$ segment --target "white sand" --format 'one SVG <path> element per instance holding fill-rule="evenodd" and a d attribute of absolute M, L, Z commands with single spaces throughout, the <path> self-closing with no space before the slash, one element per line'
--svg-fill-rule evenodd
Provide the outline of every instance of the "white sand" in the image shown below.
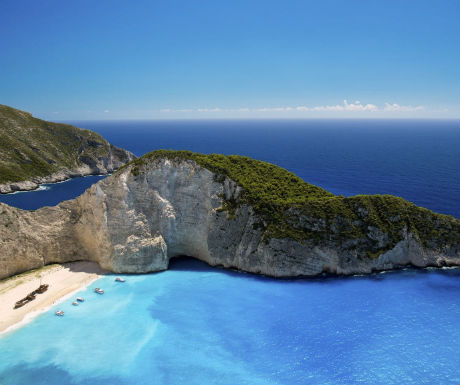
<path fill-rule="evenodd" d="M 106 272 L 100 268 L 98 264 L 93 262 L 74 262 L 65 264 L 49 266 L 0 281 L 0 333 L 13 329 L 29 321 L 35 316 L 46 310 L 61 299 L 87 286 Z M 17 309 L 14 308 L 15 303 L 40 286 L 40 276 L 42 284 L 48 284 L 49 288 L 46 292 L 36 295 L 36 299 Z"/>

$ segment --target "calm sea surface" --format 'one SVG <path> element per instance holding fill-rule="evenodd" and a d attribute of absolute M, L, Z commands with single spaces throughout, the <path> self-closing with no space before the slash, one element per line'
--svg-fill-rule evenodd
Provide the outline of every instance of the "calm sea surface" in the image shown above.
<path fill-rule="evenodd" d="M 79 126 L 97 131 L 114 144 L 127 149 L 139 156 L 154 149 L 183 149 L 206 153 L 239 154 L 274 163 L 293 172 L 309 182 L 320 186 L 334 193 L 348 196 L 359 194 L 390 194 L 397 195 L 435 211 L 460 217 L 460 133 L 458 121 L 415 120 L 339 120 L 257 121 L 174 121 L 70 122 Z M 83 178 L 72 181 L 71 185 L 59 184 L 34 193 L 0 196 L 0 201 L 23 208 L 36 208 L 80 195 L 94 179 Z"/>
<path fill-rule="evenodd" d="M 412 270 L 361 277 L 278 280 L 212 268 L 194 259 L 172 260 L 170 270 L 157 274 L 125 276 L 127 283 L 116 283 L 113 276 L 105 276 L 79 294 L 87 301 L 75 308 L 68 299 L 22 328 L 0 337 L 0 385 L 65 384 L 103 385 L 110 384 L 394 384 L 460 384 L 460 270 Z M 208 153 L 244 154 L 280 165 L 309 181 L 338 194 L 385 193 L 397 195 L 439 212 L 460 216 L 459 191 L 460 135 L 456 121 L 280 121 L 200 122 L 75 122 L 78 126 L 95 130 L 115 144 L 133 151 L 137 156 L 157 148 L 185 149 Z M 100 177 L 88 177 L 43 187 L 47 190 L 3 196 L 1 200 L 22 208 L 37 208 L 77 196 Z M 106 293 L 100 297 L 91 291 L 96 286 L 104 287 Z M 53 316 L 56 309 L 65 309 L 65 317 Z"/>

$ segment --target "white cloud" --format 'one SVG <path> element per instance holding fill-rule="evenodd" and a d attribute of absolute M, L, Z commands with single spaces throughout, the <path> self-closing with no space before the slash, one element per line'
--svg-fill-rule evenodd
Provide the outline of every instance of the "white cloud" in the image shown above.
<path fill-rule="evenodd" d="M 291 111 L 294 109 L 291 107 L 273 107 L 269 108 L 265 107 L 263 108 L 259 108 L 254 110 L 260 112 L 280 112 L 287 111 Z"/>
<path fill-rule="evenodd" d="M 425 108 L 422 106 L 412 106 L 408 105 L 406 106 L 402 106 L 396 103 L 394 103 L 392 104 L 387 102 L 384 107 L 384 111 L 393 111 L 410 112 L 423 110 Z"/>
<path fill-rule="evenodd" d="M 201 108 L 173 109 L 167 108 L 159 110 L 160 112 L 167 113 L 214 113 L 218 112 L 231 113 L 277 113 L 322 112 L 342 112 L 346 113 L 351 112 L 407 112 L 412 112 L 424 110 L 423 106 L 400 105 L 395 103 L 385 103 L 383 107 L 378 107 L 377 105 L 369 103 L 364 104 L 357 100 L 353 103 L 350 103 L 345 99 L 342 104 L 330 105 L 308 106 L 303 105 L 293 106 L 271 107 L 247 108 L 249 107 L 233 108 L 222 108 L 218 107 L 208 108 Z"/>
<path fill-rule="evenodd" d="M 219 112 L 223 110 L 219 108 L 218 108 L 199 108 L 195 111 L 200 112 Z"/>
<path fill-rule="evenodd" d="M 310 109 L 312 111 L 376 111 L 379 109 L 376 105 L 372 104 L 366 104 L 364 105 L 358 101 L 354 103 L 350 104 L 345 99 L 342 105 L 332 105 L 320 106 L 316 106 Z"/>
<path fill-rule="evenodd" d="M 105 111 L 104 109 L 104 113 L 108 113 L 110 111 L 106 109 Z"/>
<path fill-rule="evenodd" d="M 380 109 L 376 105 L 372 104 L 367 104 L 363 105 L 360 101 L 356 101 L 350 105 L 347 100 L 344 100 L 343 104 L 334 105 L 316 106 L 311 107 L 305 106 L 299 106 L 295 107 L 295 111 L 340 111 L 338 112 L 345 111 L 377 111 Z"/>

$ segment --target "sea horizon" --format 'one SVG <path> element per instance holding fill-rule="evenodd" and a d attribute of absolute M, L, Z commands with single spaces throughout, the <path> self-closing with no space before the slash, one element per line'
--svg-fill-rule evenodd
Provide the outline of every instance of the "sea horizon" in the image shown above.
<path fill-rule="evenodd" d="M 423 118 L 409 117 L 377 117 L 373 118 L 367 117 L 325 117 L 321 118 L 317 117 L 309 117 L 301 118 L 289 117 L 263 118 L 259 117 L 235 118 L 206 118 L 198 117 L 192 118 L 188 117 L 184 118 L 176 117 L 178 118 L 117 118 L 105 119 L 101 118 L 87 119 L 46 119 L 54 122 L 74 125 L 79 122 L 128 122 L 132 121 L 143 122 L 157 122 L 194 121 L 211 122 L 215 121 L 219 122 L 226 121 L 262 121 L 266 122 L 281 121 L 298 121 L 303 122 L 320 121 L 331 121 L 335 122 L 340 121 L 368 121 L 372 122 L 379 121 L 416 121 L 420 122 L 441 121 L 447 121 L 456 122 L 460 121 L 460 118 L 444 117 L 427 117 Z"/>

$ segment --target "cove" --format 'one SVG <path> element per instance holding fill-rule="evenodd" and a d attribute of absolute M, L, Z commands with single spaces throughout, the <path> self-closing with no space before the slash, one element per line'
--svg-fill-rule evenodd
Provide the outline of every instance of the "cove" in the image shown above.
<path fill-rule="evenodd" d="M 116 283 L 112 275 L 105 276 L 77 295 L 87 298 L 78 308 L 71 305 L 72 299 L 56 306 L 22 328 L 0 337 L 0 381 L 1 385 L 54 384 L 337 384 L 454 384 L 460 381 L 458 358 L 460 354 L 460 270 L 408 270 L 360 277 L 281 280 L 213 268 L 193 259 L 179 258 L 172 260 L 169 271 L 145 275 L 125 275 L 126 283 Z M 101 297 L 92 292 L 96 285 L 106 291 Z M 67 312 L 64 317 L 55 317 L 54 312 L 59 308 Z"/>
<path fill-rule="evenodd" d="M 105 178 L 107 175 L 91 175 L 89 176 L 72 178 L 59 183 L 42 184 L 37 190 L 29 191 L 23 191 L 7 194 L 0 194 L 0 202 L 25 210 L 34 210 L 46 206 L 54 206 L 65 200 L 74 199 L 80 195 L 93 184 Z"/>

